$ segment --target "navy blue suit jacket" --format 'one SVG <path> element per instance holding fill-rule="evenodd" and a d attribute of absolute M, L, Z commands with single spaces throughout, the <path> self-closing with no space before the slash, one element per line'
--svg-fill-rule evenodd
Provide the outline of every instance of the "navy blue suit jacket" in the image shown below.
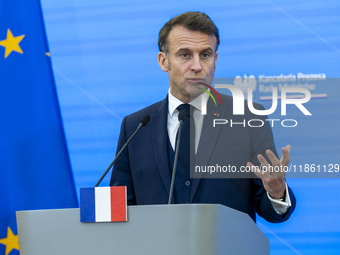
<path fill-rule="evenodd" d="M 113 168 L 110 185 L 115 186 L 127 186 L 128 194 L 128 205 L 167 204 L 170 187 L 171 175 L 167 150 L 168 146 L 167 118 L 168 110 L 168 98 L 165 99 L 128 116 L 123 119 L 117 150 L 119 150 L 135 130 L 143 116 L 150 115 L 151 119 L 148 125 L 142 128 L 129 144 Z M 196 166 L 206 166 L 219 164 L 220 166 L 227 165 L 236 166 L 237 170 L 248 162 L 260 165 L 256 157 L 260 152 L 263 156 L 266 149 L 270 149 L 276 154 L 272 133 L 267 121 L 262 128 L 250 128 L 247 123 L 247 119 L 262 119 L 264 117 L 253 115 L 245 105 L 245 115 L 232 115 L 233 106 L 231 97 L 220 94 L 223 105 L 214 106 L 212 100 L 208 100 L 207 114 L 204 119 L 201 137 L 196 156 Z M 288 188 L 292 205 L 285 214 L 278 214 L 273 208 L 260 179 L 254 177 L 253 173 L 248 173 L 248 178 L 206 178 L 208 174 L 199 173 L 193 180 L 190 199 L 190 203 L 207 203 L 222 204 L 246 213 L 256 222 L 255 211 L 269 222 L 281 222 L 287 220 L 295 208 L 296 201 L 293 192 Z M 230 127 L 230 123 L 213 127 L 213 121 L 217 118 L 241 123 L 245 120 L 246 125 L 236 124 Z M 255 107 L 263 107 L 259 105 Z"/>

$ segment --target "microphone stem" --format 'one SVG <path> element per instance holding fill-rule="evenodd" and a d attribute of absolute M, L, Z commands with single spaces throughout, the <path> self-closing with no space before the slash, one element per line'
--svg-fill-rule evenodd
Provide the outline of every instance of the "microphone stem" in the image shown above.
<path fill-rule="evenodd" d="M 106 175 L 114 164 L 124 150 L 131 140 L 136 134 L 143 125 L 142 123 L 139 123 L 139 125 L 135 131 L 124 145 L 118 153 L 114 159 L 105 172 L 101 177 L 97 183 L 96 183 L 95 187 L 97 187 L 101 182 Z"/>
<path fill-rule="evenodd" d="M 181 127 L 183 120 L 180 120 L 179 126 L 178 137 L 177 135 L 176 152 L 174 162 L 174 164 L 172 174 L 171 184 L 170 188 L 168 204 L 171 204 L 172 197 L 173 193 L 174 183 L 176 170 L 178 158 L 179 151 L 179 147 L 181 134 Z"/>

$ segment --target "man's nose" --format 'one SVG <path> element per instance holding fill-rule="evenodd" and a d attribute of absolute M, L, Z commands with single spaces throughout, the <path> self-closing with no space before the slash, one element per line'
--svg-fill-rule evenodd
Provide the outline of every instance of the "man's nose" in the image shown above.
<path fill-rule="evenodd" d="M 200 57 L 198 56 L 194 56 L 192 59 L 193 62 L 191 67 L 192 71 L 196 72 L 200 72 L 202 70 L 202 66 Z"/>

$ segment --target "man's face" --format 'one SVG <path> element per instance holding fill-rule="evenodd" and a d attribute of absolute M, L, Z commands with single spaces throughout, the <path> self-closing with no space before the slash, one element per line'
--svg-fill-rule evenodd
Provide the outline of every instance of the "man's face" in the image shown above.
<path fill-rule="evenodd" d="M 205 83 L 210 85 L 213 80 L 217 57 L 216 46 L 216 37 L 213 35 L 209 35 L 196 31 L 191 31 L 181 26 L 175 26 L 170 32 L 167 39 L 169 52 L 168 56 L 164 52 L 159 52 L 158 59 L 159 64 L 163 71 L 168 72 L 170 83 L 170 90 L 171 94 L 183 102 L 188 103 L 203 92 L 198 87 L 204 87 L 197 82 Z"/>

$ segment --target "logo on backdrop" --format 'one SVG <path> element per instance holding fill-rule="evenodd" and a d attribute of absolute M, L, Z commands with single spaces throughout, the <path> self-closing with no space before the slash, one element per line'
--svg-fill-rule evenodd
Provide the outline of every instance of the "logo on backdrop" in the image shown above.
<path fill-rule="evenodd" d="M 237 75 L 234 80 L 234 85 L 240 88 L 244 94 L 246 94 L 250 88 L 252 91 L 255 91 L 257 86 L 257 81 L 254 75 L 250 75 L 249 77 L 245 74 L 244 73 L 243 78 Z"/>

